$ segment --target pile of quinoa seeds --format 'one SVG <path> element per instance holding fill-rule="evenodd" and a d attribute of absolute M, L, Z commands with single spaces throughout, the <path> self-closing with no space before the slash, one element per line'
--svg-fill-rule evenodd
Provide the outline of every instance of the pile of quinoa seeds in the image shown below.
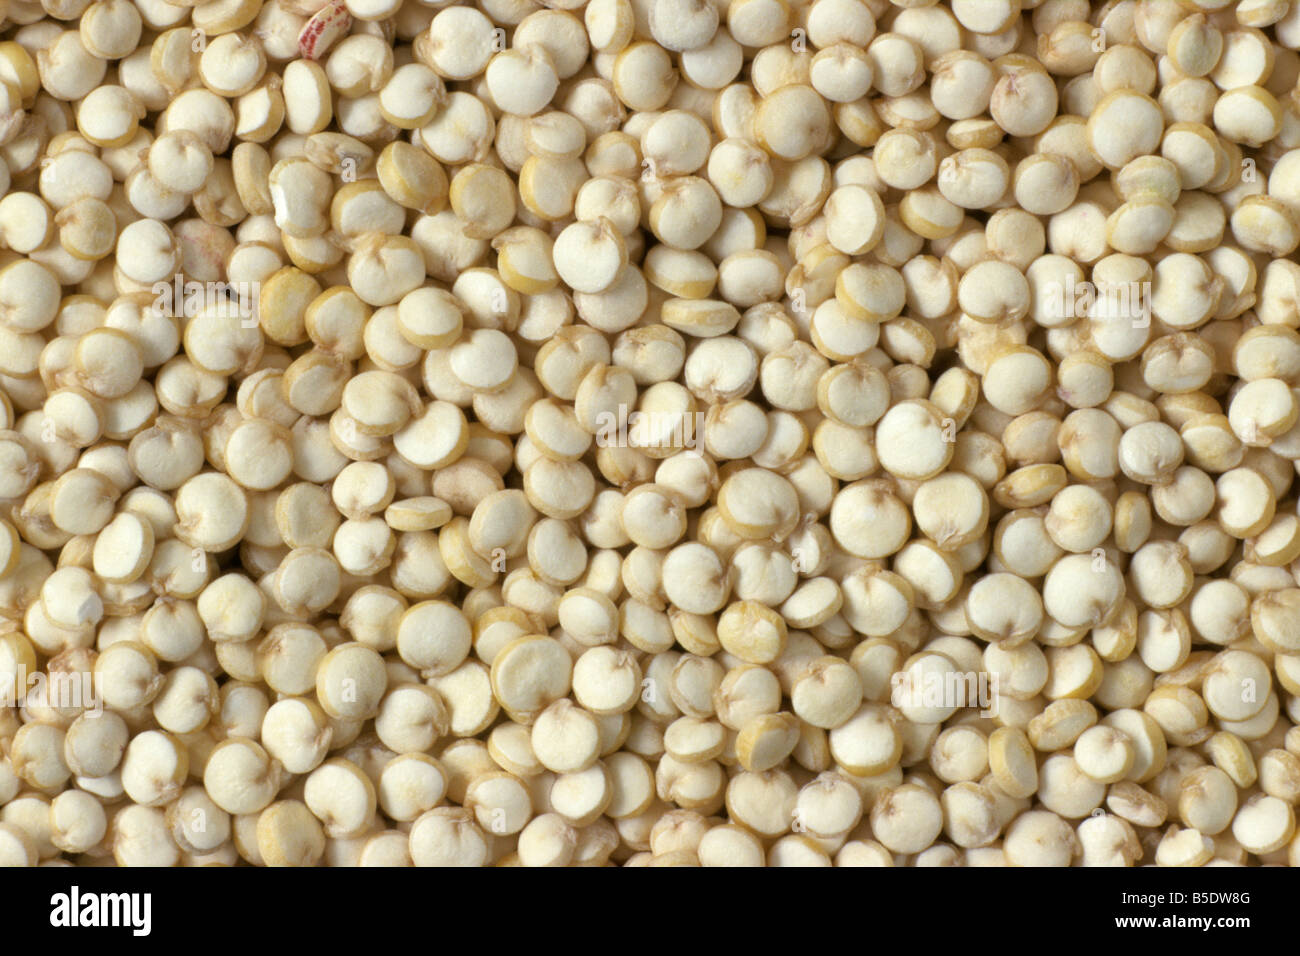
<path fill-rule="evenodd" d="M 335 866 L 1300 866 L 1300 521 L 1295 498 L 1300 423 L 1300 0 L 6 0 L 0 41 L 0 865 Z"/>

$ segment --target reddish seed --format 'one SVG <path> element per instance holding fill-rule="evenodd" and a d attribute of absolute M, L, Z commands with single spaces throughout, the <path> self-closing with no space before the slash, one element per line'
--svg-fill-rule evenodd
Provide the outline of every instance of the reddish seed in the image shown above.
<path fill-rule="evenodd" d="M 300 52 L 305 59 L 314 60 L 319 59 L 334 43 L 348 32 L 352 23 L 352 18 L 342 0 L 332 0 L 308 20 L 300 33 L 298 41 Z"/>

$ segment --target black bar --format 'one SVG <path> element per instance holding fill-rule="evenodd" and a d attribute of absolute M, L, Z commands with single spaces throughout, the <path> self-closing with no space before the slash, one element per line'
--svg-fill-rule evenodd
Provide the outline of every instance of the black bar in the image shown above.
<path fill-rule="evenodd" d="M 1232 939 L 1259 932 L 1278 934 L 1293 925 L 1295 889 L 1283 868 L 1016 870 L 922 869 L 808 873 L 708 873 L 683 870 L 615 874 L 577 869 L 543 875 L 524 871 L 457 873 L 405 870 L 312 869 L 289 872 L 246 867 L 169 870 L 45 867 L 6 871 L 6 947 L 99 941 L 130 947 L 212 940 L 215 945 L 264 948 L 277 944 L 375 947 L 377 929 L 393 944 L 454 945 L 453 937 L 470 929 L 481 943 L 551 939 L 608 932 L 603 945 L 638 938 L 628 930 L 641 923 L 667 930 L 678 906 L 691 934 L 714 935 L 733 944 L 751 934 L 758 945 L 812 929 L 847 931 L 847 941 L 880 939 L 881 932 L 927 946 L 973 945 L 995 933 L 1021 939 L 1132 939 L 1146 945 L 1170 934 Z M 110 927 L 51 925 L 65 917 L 74 885 L 81 903 L 94 894 L 150 893 L 148 935 L 129 925 Z"/>

